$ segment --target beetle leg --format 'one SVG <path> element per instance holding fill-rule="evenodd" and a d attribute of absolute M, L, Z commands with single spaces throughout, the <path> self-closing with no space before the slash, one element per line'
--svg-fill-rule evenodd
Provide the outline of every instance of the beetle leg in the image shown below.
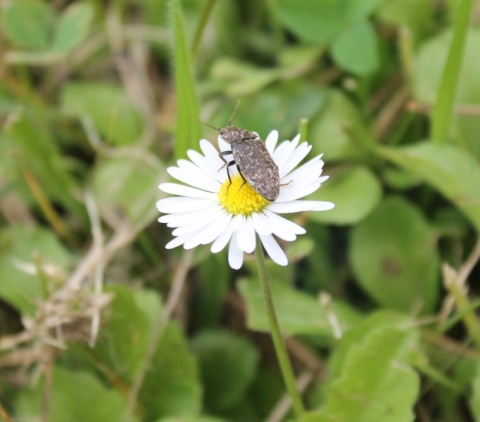
<path fill-rule="evenodd" d="M 232 151 L 223 151 L 218 154 L 221 159 L 224 163 L 218 170 L 219 171 L 223 169 L 224 167 L 228 165 L 229 166 L 232 164 L 229 164 L 235 161 L 230 161 L 230 162 L 225 159 L 224 156 L 228 155 L 232 155 Z M 228 172 L 228 167 L 227 169 L 227 174 Z"/>
<path fill-rule="evenodd" d="M 240 168 L 237 163 L 237 169 L 239 173 L 243 180 L 243 182 L 239 189 L 240 190 L 243 186 L 243 185 L 247 183 L 247 181 L 244 176 Z"/>

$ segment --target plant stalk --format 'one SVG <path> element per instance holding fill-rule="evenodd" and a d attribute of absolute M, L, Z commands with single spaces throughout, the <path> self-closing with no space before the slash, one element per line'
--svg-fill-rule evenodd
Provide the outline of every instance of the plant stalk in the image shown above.
<path fill-rule="evenodd" d="M 274 306 L 272 297 L 270 284 L 265 263 L 265 259 L 260 239 L 257 236 L 257 245 L 255 252 L 259 274 L 260 281 L 265 302 L 270 328 L 275 350 L 285 384 L 293 405 L 294 410 L 297 420 L 301 420 L 302 416 L 304 415 L 305 411 L 296 383 L 295 377 L 281 333 Z"/>

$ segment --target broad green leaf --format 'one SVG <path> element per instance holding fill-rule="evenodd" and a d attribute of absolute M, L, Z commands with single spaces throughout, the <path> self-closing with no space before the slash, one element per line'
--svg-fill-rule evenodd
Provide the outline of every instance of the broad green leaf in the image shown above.
<path fill-rule="evenodd" d="M 255 94 L 279 78 L 280 74 L 278 68 L 262 68 L 247 62 L 241 61 L 237 59 L 225 57 L 217 60 L 212 68 L 212 78 L 218 83 L 222 84 L 227 95 L 233 98 L 237 98 Z"/>
<path fill-rule="evenodd" d="M 375 8 L 380 0 L 367 0 L 363 1 L 347 0 L 281 0 L 279 3 L 279 16 L 283 24 L 292 32 L 305 41 L 309 41 L 319 43 L 329 42 L 347 26 L 353 24 L 369 15 Z"/>
<path fill-rule="evenodd" d="M 420 177 L 436 189 L 466 215 L 480 233 L 480 190 L 477 185 L 480 178 L 480 162 L 463 150 L 449 145 L 440 145 L 424 142 L 410 147 L 400 148 L 382 148 L 377 151 L 380 155 Z"/>
<path fill-rule="evenodd" d="M 92 183 L 96 199 L 100 208 L 111 209 L 112 206 L 119 206 L 128 216 L 134 222 L 138 224 L 145 224 L 151 221 L 156 215 L 155 203 L 159 195 L 158 184 L 166 178 L 165 171 L 161 164 L 153 159 L 147 162 L 141 158 L 129 156 L 126 150 L 124 157 L 113 158 L 99 162 L 94 170 Z"/>
<path fill-rule="evenodd" d="M 314 296 L 301 292 L 287 285 L 277 282 L 272 277 L 272 294 L 280 326 L 283 332 L 293 335 L 305 334 L 318 337 L 323 340 L 330 342 L 333 338 L 333 329 L 329 319 L 328 312 L 333 313 L 343 331 L 347 330 L 359 321 L 360 317 L 353 309 L 342 303 L 333 301 L 329 310 L 325 309 Z M 269 332 L 270 328 L 262 292 L 258 279 L 252 278 L 240 280 L 237 286 L 246 304 L 247 310 L 247 324 L 250 329 Z"/>
<path fill-rule="evenodd" d="M 59 17 L 56 24 L 52 48 L 62 54 L 66 55 L 84 40 L 88 34 L 88 33 L 93 16 L 93 8 L 90 4 L 84 3 L 72 3 Z"/>
<path fill-rule="evenodd" d="M 261 364 L 257 370 L 257 375 L 248 393 L 248 397 L 257 414 L 257 420 L 261 420 L 265 421 L 279 401 L 285 393 L 285 385 L 280 372 L 277 366 Z"/>
<path fill-rule="evenodd" d="M 349 421 L 364 422 L 379 421 L 400 422 L 413 421 L 415 417 L 413 410 L 420 387 L 419 377 L 405 361 L 409 346 L 409 338 L 408 333 L 400 329 L 386 326 L 374 329 L 359 343 L 352 347 L 346 358 L 341 375 L 329 386 L 326 396 L 326 404 L 321 410 L 305 417 L 302 421 L 309 422 L 326 422 Z"/>
<path fill-rule="evenodd" d="M 251 343 L 246 339 L 225 331 L 211 331 L 202 331 L 193 339 L 192 348 L 198 360 L 204 389 L 204 400 L 208 410 L 218 412 L 236 405 L 243 399 L 255 376 L 259 359 L 259 353 Z"/>
<path fill-rule="evenodd" d="M 195 359 L 179 326 L 175 323 L 169 323 L 163 333 L 148 370 L 139 395 L 139 401 L 143 408 L 145 415 L 144 420 L 152 420 L 163 417 L 172 416 L 194 416 L 199 413 L 201 406 L 201 397 L 202 393 L 197 364 Z"/>
<path fill-rule="evenodd" d="M 125 93 L 117 86 L 99 82 L 71 82 L 64 87 L 61 96 L 62 107 L 65 112 L 76 116 L 80 118 L 89 118 L 93 121 L 94 125 L 106 142 L 110 142 L 117 145 L 124 145 L 137 143 L 142 131 L 142 120 L 139 113 Z"/>
<path fill-rule="evenodd" d="M 438 88 L 452 39 L 451 30 L 441 33 L 424 43 L 418 52 L 415 61 L 414 94 L 419 102 L 432 105 L 436 102 Z M 480 56 L 477 49 L 480 44 L 480 28 L 471 28 L 468 33 L 460 76 L 458 82 L 456 102 L 459 107 L 463 105 L 480 107 L 480 78 L 478 78 L 478 70 L 480 66 Z M 480 119 L 459 110 L 454 113 L 454 120 L 449 134 L 457 146 L 473 152 L 476 158 L 480 160 L 480 142 L 478 142 L 478 133 L 480 133 Z"/>
<path fill-rule="evenodd" d="M 152 339 L 154 335 L 158 328 L 159 324 L 163 317 L 162 313 L 163 311 L 163 305 L 160 297 L 157 291 L 144 289 L 134 291 L 134 296 L 137 306 L 140 308 L 147 318 L 150 328 L 150 339 Z"/>
<path fill-rule="evenodd" d="M 1 14 L 1 25 L 2 31 L 9 40 L 20 47 L 35 49 L 45 49 L 48 45 L 51 34 L 53 20 L 53 16 L 49 3 L 39 0 L 15 0 L 6 2 Z"/>
<path fill-rule="evenodd" d="M 377 36 L 371 23 L 366 20 L 362 20 L 351 26 L 342 32 L 334 42 L 332 46 L 332 56 L 337 64 L 347 71 L 360 76 L 368 75 L 376 71 L 379 65 L 379 58 Z"/>
<path fill-rule="evenodd" d="M 434 3 L 430 0 L 381 0 L 380 4 L 377 10 L 376 16 L 382 21 L 395 25 L 401 28 L 409 28 L 414 34 L 417 41 L 430 29 L 432 22 L 431 20 L 434 12 Z"/>
<path fill-rule="evenodd" d="M 366 125 L 364 117 L 360 115 L 358 108 L 342 93 L 336 90 L 331 90 L 328 94 L 327 99 L 327 103 L 322 114 L 316 120 L 312 120 L 308 137 L 313 146 L 312 154 L 319 154 L 324 153 L 329 162 L 357 159 L 364 160 L 369 155 L 375 144 L 373 133 L 370 128 Z"/>
<path fill-rule="evenodd" d="M 120 391 L 107 388 L 103 383 L 91 374 L 80 370 L 69 370 L 56 366 L 53 372 L 51 388 L 48 389 L 49 422 L 81 421 L 86 422 L 115 422 L 122 421 L 129 422 L 138 421 L 136 417 L 127 413 L 127 401 Z M 15 415 L 18 420 L 41 420 L 42 415 L 41 404 L 45 397 L 45 387 L 41 383 L 37 383 L 36 387 L 29 389 L 25 388 L 19 391 L 15 407 Z"/>
<path fill-rule="evenodd" d="M 355 274 L 359 283 L 372 299 L 385 306 L 400 310 L 409 311 L 421 309 L 423 313 L 431 311 L 437 300 L 439 285 L 439 259 L 436 247 L 436 233 L 429 225 L 419 210 L 405 200 L 399 197 L 388 197 L 368 217 L 353 228 L 349 253 L 351 263 Z"/>
<path fill-rule="evenodd" d="M 255 131 L 264 140 L 272 130 L 276 129 L 279 133 L 279 142 L 297 134 L 299 121 L 303 118 L 309 119 L 314 117 L 325 106 L 326 100 L 325 90 L 323 88 L 313 87 L 301 81 L 297 80 L 280 84 L 264 89 L 261 94 L 243 98 L 234 121 L 235 126 Z M 235 105 L 232 100 L 227 107 L 222 104 L 214 113 L 209 123 L 217 127 L 225 127 L 230 118 Z"/>
<path fill-rule="evenodd" d="M 414 92 L 416 96 L 420 101 L 431 104 L 435 102 L 437 94 L 437 90 L 452 37 L 452 30 L 447 30 L 430 39 L 423 44 L 417 54 L 415 63 L 416 73 L 414 88 Z M 459 83 L 457 99 L 468 104 L 474 102 L 478 104 L 480 100 L 480 83 L 477 78 L 475 70 L 479 68 L 480 64 L 480 58 L 477 52 L 477 48 L 480 41 L 480 29 L 472 28 L 469 33 L 465 51 L 464 62 Z"/>
<path fill-rule="evenodd" d="M 325 212 L 314 212 L 310 213 L 309 218 L 313 221 L 338 225 L 355 224 L 364 219 L 377 206 L 381 199 L 382 193 L 382 188 L 380 183 L 376 177 L 367 167 L 359 166 L 348 168 L 332 175 L 322 186 L 318 191 L 311 195 L 311 199 L 329 201 L 335 204 L 335 209 Z"/>
<path fill-rule="evenodd" d="M 170 0 L 170 17 L 172 29 L 174 36 L 173 50 L 174 60 L 176 93 L 177 95 L 177 120 L 175 134 L 174 154 L 176 159 L 184 158 L 188 149 L 197 149 L 201 137 L 202 131 L 199 123 L 194 120 L 199 120 L 199 109 L 198 100 L 196 94 L 193 66 L 190 55 L 181 8 L 179 0 Z"/>
<path fill-rule="evenodd" d="M 371 333 L 379 329 L 387 328 L 402 329 L 402 327 L 410 327 L 414 326 L 414 321 L 406 315 L 390 310 L 380 310 L 370 314 L 352 329 L 347 331 L 336 345 L 335 349 L 329 359 L 328 366 L 331 383 L 341 377 L 349 354 L 357 345 L 362 343 Z M 410 338 L 411 345 L 417 344 L 419 335 L 416 329 L 410 328 L 408 331 Z M 412 352 L 408 357 L 410 364 L 414 357 Z"/>
<path fill-rule="evenodd" d="M 34 258 L 36 256 L 42 267 L 47 267 L 58 274 L 68 274 L 73 262 L 73 258 L 63 245 L 54 236 L 52 231 L 37 227 L 29 227 L 25 225 L 13 225 L 1 231 L 0 240 L 2 247 L 0 254 L 0 298 L 8 303 L 22 314 L 32 314 L 36 308 L 35 304 L 44 297 L 46 285 L 42 287 L 41 278 L 36 272 Z M 51 281 L 50 289 L 61 280 Z"/>
<path fill-rule="evenodd" d="M 94 352 L 101 364 L 125 382 L 131 382 L 137 373 L 143 366 L 147 353 L 150 338 L 149 323 L 147 316 L 139 306 L 133 293 L 125 287 L 115 286 L 108 289 L 114 293 L 114 298 L 109 307 L 108 317 L 104 318 L 100 337 L 95 347 Z"/>

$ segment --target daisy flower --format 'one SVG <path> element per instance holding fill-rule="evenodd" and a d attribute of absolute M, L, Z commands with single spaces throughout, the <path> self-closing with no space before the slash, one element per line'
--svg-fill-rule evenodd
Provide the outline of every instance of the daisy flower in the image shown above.
<path fill-rule="evenodd" d="M 307 200 L 300 200 L 318 189 L 329 176 L 321 176 L 324 163 L 320 155 L 297 167 L 310 151 L 312 146 L 305 142 L 299 144 L 300 134 L 291 141 L 285 141 L 277 146 L 278 132 L 273 130 L 268 136 L 265 143 L 270 154 L 278 167 L 281 185 L 278 198 L 272 203 L 260 195 L 249 184 L 245 183 L 235 166 L 229 167 L 231 181 L 229 180 L 225 164 L 219 156 L 219 151 L 208 141 L 203 138 L 200 142 L 200 147 L 203 154 L 189 149 L 187 153 L 190 160 L 179 160 L 176 167 L 171 167 L 166 170 L 174 178 L 182 183 L 164 183 L 159 186 L 160 190 L 173 196 L 157 201 L 157 208 L 163 215 L 157 220 L 174 229 L 172 233 L 175 237 L 165 247 L 169 249 L 182 245 L 186 250 L 211 243 L 211 253 L 219 253 L 229 244 L 228 261 L 231 268 L 238 269 L 242 266 L 244 253 L 251 253 L 255 250 L 257 235 L 270 258 L 279 265 L 285 266 L 288 262 L 286 255 L 277 242 L 276 238 L 286 241 L 294 241 L 298 235 L 306 233 L 305 229 L 279 215 L 307 211 L 325 211 L 333 208 L 334 204 L 330 202 Z M 230 151 L 232 147 L 219 136 L 218 143 L 221 151 Z"/>

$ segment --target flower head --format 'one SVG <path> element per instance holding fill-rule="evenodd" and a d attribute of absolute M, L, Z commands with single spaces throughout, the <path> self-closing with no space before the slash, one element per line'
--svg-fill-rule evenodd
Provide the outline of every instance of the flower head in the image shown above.
<path fill-rule="evenodd" d="M 182 183 L 163 183 L 159 187 L 162 191 L 175 196 L 159 200 L 157 204 L 158 210 L 166 215 L 160 216 L 159 221 L 174 229 L 172 234 L 176 237 L 166 245 L 168 249 L 183 245 L 185 250 L 212 243 L 211 248 L 212 253 L 218 253 L 229 244 L 228 261 L 233 270 L 242 267 L 244 253 L 251 253 L 255 250 L 257 234 L 269 257 L 280 266 L 288 265 L 287 257 L 277 242 L 276 237 L 285 241 L 294 241 L 297 236 L 306 232 L 304 228 L 278 215 L 306 211 L 321 211 L 333 209 L 334 203 L 300 199 L 316 191 L 329 176 L 321 176 L 323 163 L 320 155 L 297 167 L 312 148 L 306 141 L 299 145 L 299 134 L 291 141 L 282 142 L 277 148 L 278 132 L 273 130 L 268 136 L 265 143 L 270 154 L 278 167 L 281 185 L 279 197 L 272 203 L 260 195 L 245 181 L 234 166 L 229 167 L 230 179 L 225 165 L 215 147 L 206 140 L 201 140 L 199 145 L 204 155 L 192 150 L 188 151 L 189 160 L 179 160 L 176 167 L 171 167 L 167 170 L 171 176 Z M 220 151 L 229 151 L 232 147 L 219 136 Z"/>

